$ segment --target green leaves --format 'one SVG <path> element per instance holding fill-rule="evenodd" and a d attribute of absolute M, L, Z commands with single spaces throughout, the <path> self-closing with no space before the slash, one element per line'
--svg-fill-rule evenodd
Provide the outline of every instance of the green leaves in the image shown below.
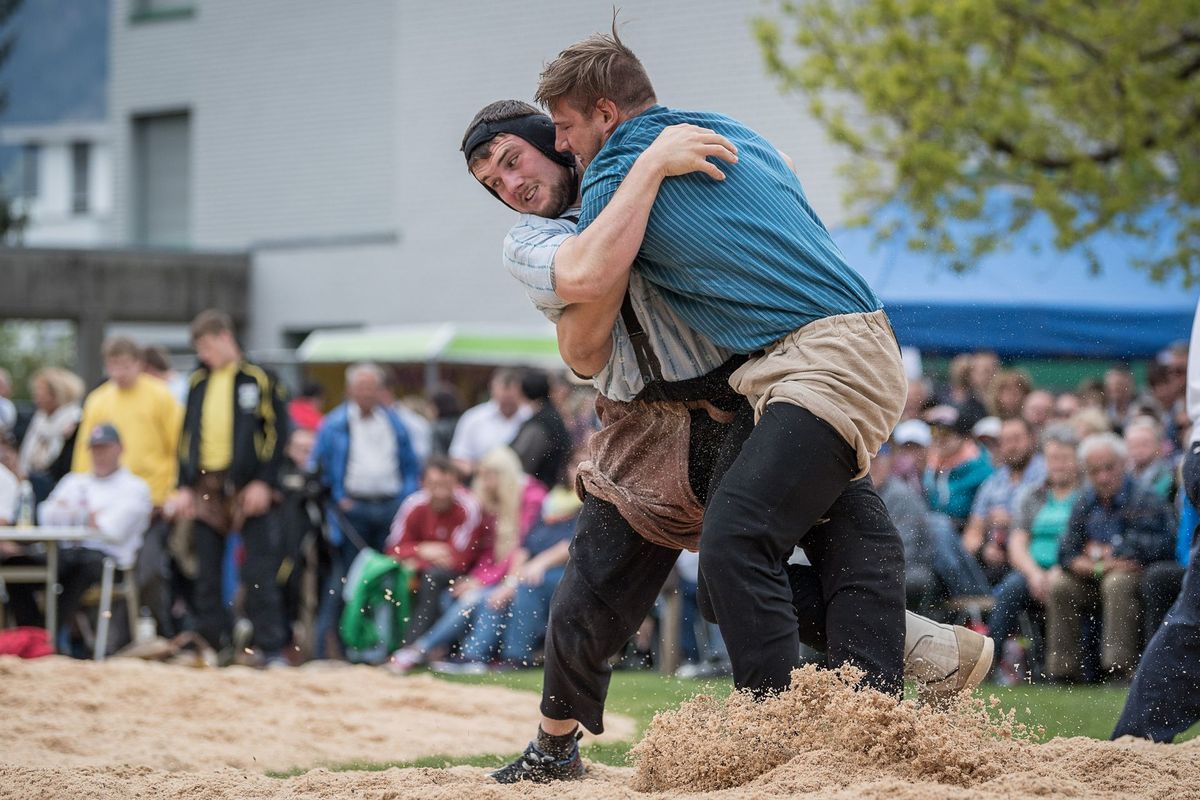
<path fill-rule="evenodd" d="M 850 205 L 874 207 L 901 200 L 916 215 L 921 247 L 947 252 L 958 269 L 998 247 L 1039 213 L 1052 220 L 1057 248 L 1085 247 L 1101 231 L 1119 231 L 1146 240 L 1145 268 L 1155 280 L 1181 278 L 1186 286 L 1200 278 L 1200 98 L 1200 0 L 1112 0 L 1098 4 L 1073 0 L 796 0 L 779 4 L 777 19 L 761 18 L 752 23 L 769 71 L 786 92 L 801 92 L 830 137 L 852 154 L 846 169 Z M 1162 232 L 1136 222 L 1151 208 L 1162 208 L 1175 225 L 1167 248 Z M 967 247 L 955 246 L 947 229 L 952 220 L 982 221 Z M 1011 214 L 993 220 L 984 200 L 1000 193 L 1016 198 Z"/>

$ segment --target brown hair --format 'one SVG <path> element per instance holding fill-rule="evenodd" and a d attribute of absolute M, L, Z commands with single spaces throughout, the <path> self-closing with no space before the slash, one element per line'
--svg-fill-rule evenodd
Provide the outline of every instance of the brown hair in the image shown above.
<path fill-rule="evenodd" d="M 1005 419 L 1015 415 L 1019 415 L 1020 404 L 1033 389 L 1032 380 L 1028 373 L 1022 369 L 1017 368 L 1006 370 L 1002 370 L 996 373 L 989 385 L 986 405 L 990 413 Z M 999 395 L 1007 387 L 1017 387 L 1021 393 L 1021 400 L 1018 404 L 1018 408 L 1013 412 L 999 407 Z"/>
<path fill-rule="evenodd" d="M 143 360 L 143 350 L 133 339 L 123 336 L 112 336 L 104 341 L 101 352 L 104 359 L 108 359 L 123 356 L 127 356 L 139 361 Z"/>
<path fill-rule="evenodd" d="M 224 312 L 214 309 L 207 309 L 199 313 L 193 320 L 190 327 L 190 334 L 193 342 L 205 335 L 217 335 L 224 332 L 234 334 L 234 328 L 231 317 Z"/>
<path fill-rule="evenodd" d="M 639 111 L 657 101 L 654 89 L 642 64 L 633 52 L 621 42 L 617 32 L 616 13 L 614 13 L 611 34 L 594 34 L 562 51 L 555 59 L 545 66 L 540 76 L 535 99 L 546 108 L 563 99 L 581 113 L 588 113 L 599 99 L 609 99 L 623 112 Z"/>
<path fill-rule="evenodd" d="M 148 368 L 161 373 L 165 373 L 171 370 L 171 365 L 168 351 L 163 346 L 148 346 L 143 351 L 143 361 Z"/>
<path fill-rule="evenodd" d="M 422 474 L 425 475 L 432 471 L 437 471 L 449 475 L 454 478 L 457 483 L 461 483 L 462 477 L 460 472 L 457 467 L 449 457 L 445 455 L 436 454 L 430 456 L 425 464 Z"/>
<path fill-rule="evenodd" d="M 501 100 L 489 104 L 479 111 L 471 121 L 464 133 L 460 149 L 464 149 L 471 134 L 479 125 L 543 114 L 538 108 L 519 100 Z M 468 169 L 472 169 L 478 161 L 485 160 L 491 157 L 494 137 L 474 147 L 471 152 L 466 154 Z"/>

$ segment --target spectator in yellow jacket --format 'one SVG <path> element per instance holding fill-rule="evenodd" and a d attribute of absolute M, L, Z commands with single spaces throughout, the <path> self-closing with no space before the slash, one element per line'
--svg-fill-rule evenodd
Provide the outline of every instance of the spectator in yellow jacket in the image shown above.
<path fill-rule="evenodd" d="M 123 465 L 150 486 L 153 505 L 160 508 L 175 486 L 178 466 L 177 449 L 183 417 L 183 408 L 163 382 L 142 372 L 142 349 L 130 338 L 115 335 L 103 344 L 103 354 L 108 380 L 90 393 L 84 404 L 80 430 L 89 431 L 102 422 L 111 424 L 119 431 L 124 446 Z M 72 465 L 72 472 L 88 472 L 92 466 L 85 436 L 77 439 Z"/>

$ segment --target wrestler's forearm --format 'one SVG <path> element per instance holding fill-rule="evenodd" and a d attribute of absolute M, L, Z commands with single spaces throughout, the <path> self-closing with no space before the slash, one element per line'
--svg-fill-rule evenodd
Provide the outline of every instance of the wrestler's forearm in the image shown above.
<path fill-rule="evenodd" d="M 588 303 L 601 301 L 626 283 L 631 266 L 643 241 L 650 213 L 665 177 L 701 172 L 716 181 L 724 180 L 725 174 L 718 166 L 718 162 L 736 163 L 737 157 L 735 144 L 711 130 L 688 124 L 679 124 L 664 128 L 646 150 L 640 154 L 605 207 L 582 233 L 567 240 L 557 251 L 554 264 L 555 289 L 559 297 L 570 303 Z"/>
<path fill-rule="evenodd" d="M 614 289 L 627 283 L 629 271 L 643 240 L 649 215 L 665 174 L 654 153 L 648 151 L 639 156 L 605 208 L 583 232 L 569 239 L 558 249 L 554 262 L 555 292 L 569 303 L 595 303 L 610 295 Z"/>
<path fill-rule="evenodd" d="M 608 295 L 593 303 L 575 303 L 567 306 L 557 323 L 557 335 L 560 354 L 566 364 L 578 375 L 590 377 L 600 372 L 611 358 L 613 344 L 612 330 L 621 306 L 627 284 L 625 279 L 612 288 Z"/>

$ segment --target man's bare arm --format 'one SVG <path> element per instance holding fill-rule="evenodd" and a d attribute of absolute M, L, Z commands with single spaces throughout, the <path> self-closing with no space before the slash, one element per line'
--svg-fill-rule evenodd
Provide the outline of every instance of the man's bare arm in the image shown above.
<path fill-rule="evenodd" d="M 641 245 L 650 212 L 664 178 L 698 171 L 706 173 L 715 180 L 724 180 L 724 173 L 706 158 L 713 157 L 732 163 L 737 161 L 736 147 L 722 136 L 710 130 L 691 125 L 676 125 L 664 129 L 657 138 L 636 160 L 609 203 L 585 231 L 569 239 L 559 248 L 554 261 L 555 292 L 568 303 L 598 302 L 610 297 L 615 288 L 627 281 L 628 273 Z"/>
<path fill-rule="evenodd" d="M 564 361 L 578 376 L 591 377 L 600 372 L 610 359 L 613 347 L 612 331 L 622 304 L 628 282 L 628 274 L 625 279 L 614 286 L 608 295 L 594 302 L 584 303 L 574 303 L 566 307 L 556 325 L 559 351 Z"/>

